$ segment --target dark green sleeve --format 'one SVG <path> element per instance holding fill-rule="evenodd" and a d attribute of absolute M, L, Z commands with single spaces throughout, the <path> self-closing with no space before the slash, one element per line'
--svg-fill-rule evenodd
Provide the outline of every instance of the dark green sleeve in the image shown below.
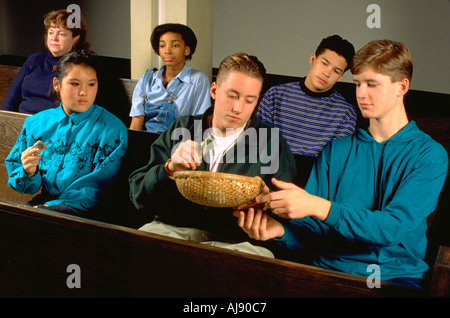
<path fill-rule="evenodd" d="M 129 177 L 130 193 L 130 198 L 132 202 L 138 210 L 147 209 L 153 200 L 155 190 L 162 181 L 164 183 L 173 182 L 166 174 L 163 167 L 166 161 L 170 158 L 172 146 L 171 135 L 171 129 L 170 129 L 160 135 L 151 146 L 149 162 L 144 166 L 131 173 Z"/>

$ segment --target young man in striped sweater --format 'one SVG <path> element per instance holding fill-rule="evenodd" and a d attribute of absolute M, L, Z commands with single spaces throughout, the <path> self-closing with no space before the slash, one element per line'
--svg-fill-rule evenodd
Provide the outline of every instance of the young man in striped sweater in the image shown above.
<path fill-rule="evenodd" d="M 352 44 L 336 35 L 323 39 L 310 59 L 310 68 L 306 77 L 297 82 L 281 84 L 273 87 L 268 90 L 260 104 L 257 114 L 262 121 L 274 127 L 278 128 L 289 145 L 293 153 L 315 158 L 327 143 L 333 139 L 355 133 L 356 119 L 357 118 L 354 106 L 349 103 L 333 88 L 336 82 L 340 80 L 349 68 L 355 51 Z"/>

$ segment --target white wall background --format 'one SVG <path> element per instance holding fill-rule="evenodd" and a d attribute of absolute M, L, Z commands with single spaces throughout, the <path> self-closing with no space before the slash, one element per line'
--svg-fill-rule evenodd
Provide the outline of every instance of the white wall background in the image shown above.
<path fill-rule="evenodd" d="M 450 0 L 214 0 L 213 67 L 218 67 L 221 59 L 227 55 L 241 50 L 258 56 L 264 63 L 269 73 L 294 76 L 304 76 L 309 68 L 308 59 L 315 50 L 321 39 L 329 35 L 338 34 L 352 42 L 357 50 L 371 40 L 384 38 L 401 41 L 411 49 L 414 61 L 413 89 L 424 90 L 433 92 L 450 93 Z M 371 29 L 367 27 L 366 21 L 370 14 L 366 12 L 368 4 L 379 4 L 381 11 L 381 29 Z M 342 81 L 351 82 L 352 76 L 348 71 Z"/>
<path fill-rule="evenodd" d="M 212 67 L 217 67 L 223 57 L 241 50 L 256 55 L 263 61 L 269 73 L 293 76 L 304 76 L 309 68 L 308 60 L 322 38 L 332 34 L 338 34 L 347 39 L 358 49 L 371 40 L 386 38 L 403 42 L 411 49 L 415 63 L 412 84 L 413 89 L 450 94 L 450 0 L 200 0 L 214 3 L 212 48 L 213 49 Z M 130 0 L 0 0 L 0 54 L 6 54 L 26 56 L 45 49 L 42 36 L 43 28 L 42 23 L 44 14 L 52 9 L 65 8 L 72 3 L 79 4 L 82 9 L 82 15 L 87 19 L 89 27 L 89 38 L 92 44 L 92 49 L 100 55 L 130 59 Z M 381 29 L 371 29 L 367 27 L 366 20 L 371 13 L 366 12 L 368 5 L 373 3 L 378 4 L 381 9 Z M 348 71 L 342 81 L 351 82 L 351 75 Z"/>

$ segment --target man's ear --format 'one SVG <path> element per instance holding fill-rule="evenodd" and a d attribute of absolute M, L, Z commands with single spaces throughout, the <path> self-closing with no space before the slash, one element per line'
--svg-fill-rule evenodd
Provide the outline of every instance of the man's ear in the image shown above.
<path fill-rule="evenodd" d="M 216 99 L 217 83 L 218 82 L 214 82 L 211 84 L 210 93 L 210 94 L 212 98 L 213 99 L 215 100 Z"/>
<path fill-rule="evenodd" d="M 184 55 L 187 56 L 189 55 L 191 50 L 189 46 L 185 46 Z"/>
<path fill-rule="evenodd" d="M 410 81 L 406 78 L 405 78 L 399 81 L 398 97 L 403 96 L 408 92 L 410 85 Z"/>
<path fill-rule="evenodd" d="M 315 53 L 313 53 L 310 58 L 310 64 L 312 64 L 316 58 L 316 57 Z"/>

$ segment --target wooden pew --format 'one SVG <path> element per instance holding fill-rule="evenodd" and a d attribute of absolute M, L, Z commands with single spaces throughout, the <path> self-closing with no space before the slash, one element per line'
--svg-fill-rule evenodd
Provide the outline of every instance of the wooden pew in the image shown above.
<path fill-rule="evenodd" d="M 20 67 L 0 64 L 0 106 L 3 102 L 6 94 L 12 82 L 20 69 Z"/>
<path fill-rule="evenodd" d="M 5 163 L 5 160 L 14 145 L 21 130 L 25 119 L 30 115 L 15 112 L 1 111 L 0 120 L 0 190 L 0 200 L 4 202 L 12 202 L 10 203 L 30 201 L 33 196 L 31 195 L 20 194 L 7 186 L 8 175 Z"/>
<path fill-rule="evenodd" d="M 393 284 L 382 283 L 380 288 L 369 289 L 364 278 L 292 262 L 262 257 L 170 238 L 115 225 L 103 223 L 41 210 L 24 208 L 0 202 L 0 246 L 2 261 L 0 296 L 5 297 L 243 297 L 420 297 L 425 295 Z M 81 288 L 69 288 L 66 282 L 72 271 L 67 270 L 72 263 L 79 266 Z"/>
<path fill-rule="evenodd" d="M 114 196 L 114 206 L 109 211 L 116 211 L 118 216 L 106 215 L 103 220 L 78 218 L 28 207 L 23 204 L 29 199 L 20 195 L 10 196 L 5 182 L 6 176 L 2 175 L 0 187 L 0 243 L 8 270 L 2 271 L 2 281 L 9 287 L 4 290 L 7 296 L 140 296 L 292 297 L 394 297 L 417 296 L 449 296 L 450 251 L 449 247 L 441 246 L 433 266 L 430 293 L 421 293 L 391 284 L 383 283 L 382 288 L 369 289 L 365 278 L 322 269 L 284 260 L 274 260 L 167 238 L 142 232 L 134 229 L 145 222 L 145 216 L 137 216 L 130 202 L 126 200 L 128 193 L 128 183 L 126 179 L 130 171 L 144 164 L 148 157 L 149 146 L 156 136 L 139 131 L 129 130 L 131 146 L 125 160 Z M 0 127 L 2 144 L 13 146 L 20 128 L 20 121 L 25 119 L 26 115 L 0 111 Z M 65 269 L 69 264 L 78 264 L 83 270 L 83 288 L 76 290 L 68 289 L 64 283 L 67 276 Z M 9 152 L 4 146 L 0 152 L 1 162 Z M 133 158 L 140 158 L 141 162 L 133 162 Z M 236 291 L 237 283 L 241 287 Z"/>
<path fill-rule="evenodd" d="M 365 278 L 279 259 L 274 260 L 150 234 L 136 230 L 137 226 L 146 221 L 144 216 L 137 215 L 127 198 L 128 192 L 128 183 L 126 179 L 130 171 L 146 163 L 150 145 L 157 136 L 139 131 L 129 130 L 130 147 L 115 187 L 117 195 L 122 195 L 123 201 L 114 207 L 115 216 L 108 215 L 91 219 L 78 218 L 24 206 L 29 197 L 16 193 L 7 187 L 4 161 L 16 139 L 26 115 L 22 114 L 0 111 L 0 246 L 2 266 L 5 270 L 0 271 L 3 296 L 78 296 L 195 297 L 400 297 L 419 296 L 450 297 L 450 247 L 439 245 L 445 235 L 449 223 L 442 222 L 430 253 L 430 286 L 426 291 L 418 292 L 393 284 L 383 283 L 381 288 L 369 289 Z M 423 116 L 419 113 L 415 118 L 433 137 L 437 136 L 448 145 L 448 118 Z M 66 269 L 69 264 L 78 264 L 83 274 L 82 289 L 69 289 L 65 283 L 68 275 Z M 124 85 L 132 94 L 133 80 L 125 80 Z M 449 194 L 447 186 L 441 197 Z M 445 209 L 448 204 L 443 199 Z"/>

